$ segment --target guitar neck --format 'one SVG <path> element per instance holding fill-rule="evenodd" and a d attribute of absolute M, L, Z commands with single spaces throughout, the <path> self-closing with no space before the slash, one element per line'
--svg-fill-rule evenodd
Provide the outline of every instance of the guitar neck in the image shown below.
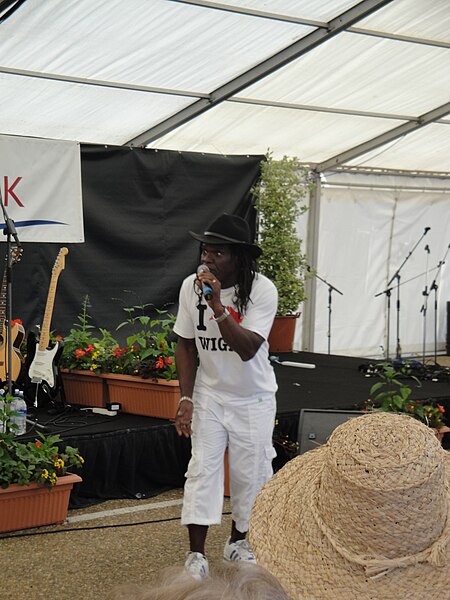
<path fill-rule="evenodd" d="M 4 326 L 6 318 L 6 296 L 7 291 L 6 270 L 5 270 L 2 281 L 0 296 L 0 334 L 3 334 Z"/>
<path fill-rule="evenodd" d="M 44 316 L 41 328 L 39 343 L 39 350 L 43 351 L 48 347 L 50 338 L 50 333 L 51 321 L 54 305 L 55 296 L 56 292 L 57 282 L 56 278 L 52 278 L 50 285 L 49 290 Z"/>
<path fill-rule="evenodd" d="M 64 247 L 60 251 L 54 265 L 52 273 L 44 316 L 41 328 L 40 337 L 38 347 L 39 351 L 45 351 L 49 345 L 50 337 L 50 328 L 56 292 L 57 283 L 59 275 L 64 266 L 64 256 L 68 253 L 68 249 Z"/>

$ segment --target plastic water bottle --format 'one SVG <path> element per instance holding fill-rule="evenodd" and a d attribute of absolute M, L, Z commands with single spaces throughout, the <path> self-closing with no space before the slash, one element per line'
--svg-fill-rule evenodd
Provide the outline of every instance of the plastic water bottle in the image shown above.
<path fill-rule="evenodd" d="M 11 422 L 16 424 L 19 427 L 14 431 L 15 435 L 22 435 L 26 433 L 27 405 L 24 398 L 24 394 L 21 390 L 16 389 L 14 393 L 14 398 L 12 402 L 10 408 L 18 414 L 11 416 Z"/>

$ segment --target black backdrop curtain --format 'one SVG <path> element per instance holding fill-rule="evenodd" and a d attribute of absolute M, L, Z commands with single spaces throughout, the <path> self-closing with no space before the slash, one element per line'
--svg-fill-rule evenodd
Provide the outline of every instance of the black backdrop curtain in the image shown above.
<path fill-rule="evenodd" d="M 179 287 L 184 277 L 195 270 L 199 251 L 198 243 L 189 236 L 188 230 L 200 232 L 223 211 L 246 217 L 254 230 L 255 214 L 251 199 L 250 189 L 259 176 L 262 156 L 227 156 L 131 148 L 81 145 L 81 159 L 85 244 L 24 243 L 22 261 L 13 267 L 13 319 L 21 318 L 27 331 L 42 323 L 53 265 L 61 247 L 65 245 L 69 249 L 64 269 L 59 276 L 51 325 L 52 332 L 65 335 L 77 319 L 85 295 L 89 294 L 91 325 L 108 329 L 114 334 L 115 328 L 127 316 L 122 308 L 148 302 L 158 308 L 176 308 Z"/>

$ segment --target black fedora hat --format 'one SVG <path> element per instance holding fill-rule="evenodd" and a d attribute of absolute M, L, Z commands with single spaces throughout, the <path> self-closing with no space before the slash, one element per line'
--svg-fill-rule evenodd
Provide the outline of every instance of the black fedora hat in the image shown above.
<path fill-rule="evenodd" d="M 203 234 L 198 234 L 194 232 L 190 231 L 190 235 L 195 239 L 206 244 L 228 244 L 242 246 L 246 247 L 254 258 L 258 258 L 261 255 L 262 251 L 256 244 L 252 243 L 251 238 L 250 228 L 246 220 L 236 215 L 230 215 L 225 213 L 220 216 L 207 227 Z"/>

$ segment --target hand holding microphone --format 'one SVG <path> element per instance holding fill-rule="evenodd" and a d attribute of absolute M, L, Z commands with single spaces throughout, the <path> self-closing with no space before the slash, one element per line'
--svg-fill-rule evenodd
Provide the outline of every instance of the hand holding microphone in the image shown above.
<path fill-rule="evenodd" d="M 209 302 L 212 298 L 213 291 L 209 283 L 202 281 L 200 281 L 203 293 L 205 300 Z M 203 264 L 199 265 L 196 272 L 198 277 L 201 273 L 211 272 L 210 271 L 209 269 L 206 265 Z"/>

